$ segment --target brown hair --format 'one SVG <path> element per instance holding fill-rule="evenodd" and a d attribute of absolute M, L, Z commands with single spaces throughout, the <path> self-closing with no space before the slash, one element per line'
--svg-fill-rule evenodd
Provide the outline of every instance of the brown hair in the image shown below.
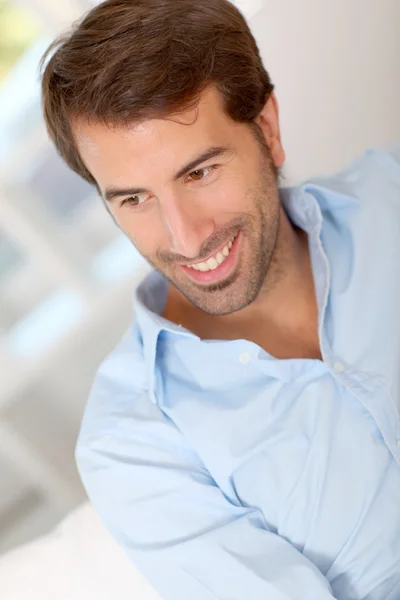
<path fill-rule="evenodd" d="M 272 92 L 274 87 L 263 65 L 256 42 L 244 18 L 238 9 L 227 0 L 208 0 L 201 2 L 194 0 L 107 0 L 93 9 L 65 35 L 55 40 L 46 51 L 41 61 L 43 113 L 49 134 L 61 156 L 72 169 L 92 184 L 97 184 L 79 156 L 71 129 L 71 121 L 78 116 L 90 122 L 101 122 L 109 126 L 122 126 L 153 118 L 162 118 L 195 107 L 202 91 L 210 84 L 215 84 L 222 96 L 224 112 L 236 121 L 248 123 L 259 140 L 262 135 L 254 121 Z"/>

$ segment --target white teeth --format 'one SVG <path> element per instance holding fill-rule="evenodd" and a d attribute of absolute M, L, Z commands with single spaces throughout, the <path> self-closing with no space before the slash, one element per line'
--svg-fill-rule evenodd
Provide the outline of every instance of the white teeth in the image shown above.
<path fill-rule="evenodd" d="M 206 263 L 210 270 L 215 270 L 219 265 L 219 264 L 215 258 L 213 257 L 209 259 L 208 259 Z"/>
<path fill-rule="evenodd" d="M 206 272 L 207 271 L 214 270 L 224 262 L 229 254 L 231 248 L 235 239 L 234 238 L 214 257 L 212 257 L 205 262 L 203 262 L 193 265 L 188 265 L 196 271 Z"/>

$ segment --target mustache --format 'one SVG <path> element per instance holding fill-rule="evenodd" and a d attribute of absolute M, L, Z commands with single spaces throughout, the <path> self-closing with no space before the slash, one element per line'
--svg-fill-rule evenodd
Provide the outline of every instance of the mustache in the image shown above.
<path fill-rule="evenodd" d="M 193 258 L 167 251 L 162 251 L 158 253 L 160 259 L 171 264 L 177 264 L 196 261 L 196 262 L 200 262 L 208 257 L 221 247 L 224 241 L 228 241 L 238 233 L 238 231 L 246 226 L 247 222 L 246 218 L 242 217 L 230 223 L 208 238 L 204 243 L 198 256 Z"/>

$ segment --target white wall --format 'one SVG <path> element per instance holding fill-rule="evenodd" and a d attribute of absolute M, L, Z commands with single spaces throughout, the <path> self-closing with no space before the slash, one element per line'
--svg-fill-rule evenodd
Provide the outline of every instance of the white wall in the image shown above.
<path fill-rule="evenodd" d="M 281 123 L 284 146 L 287 152 L 286 176 L 289 183 L 317 174 L 334 171 L 368 147 L 390 145 L 400 140 L 400 0 L 278 0 L 236 0 L 241 9 L 251 15 L 250 22 L 264 59 L 264 63 L 274 82 L 281 111 Z"/>

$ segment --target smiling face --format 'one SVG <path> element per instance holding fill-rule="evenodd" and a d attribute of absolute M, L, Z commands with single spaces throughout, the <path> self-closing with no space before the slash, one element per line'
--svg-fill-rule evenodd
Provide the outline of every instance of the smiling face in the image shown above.
<path fill-rule="evenodd" d="M 196 111 L 181 113 L 173 120 L 153 119 L 128 128 L 109 128 L 101 124 L 89 124 L 78 120 L 74 125 L 74 134 L 82 160 L 95 179 L 114 220 L 153 267 L 162 274 L 196 307 L 210 314 L 223 315 L 242 309 L 256 299 L 266 278 L 278 235 L 280 207 L 277 184 L 276 168 L 283 164 L 284 154 L 280 143 L 277 106 L 274 95 L 269 99 L 257 121 L 265 138 L 265 144 L 261 143 L 247 124 L 234 122 L 223 112 L 219 92 L 213 88 L 207 88 L 203 93 Z"/>

